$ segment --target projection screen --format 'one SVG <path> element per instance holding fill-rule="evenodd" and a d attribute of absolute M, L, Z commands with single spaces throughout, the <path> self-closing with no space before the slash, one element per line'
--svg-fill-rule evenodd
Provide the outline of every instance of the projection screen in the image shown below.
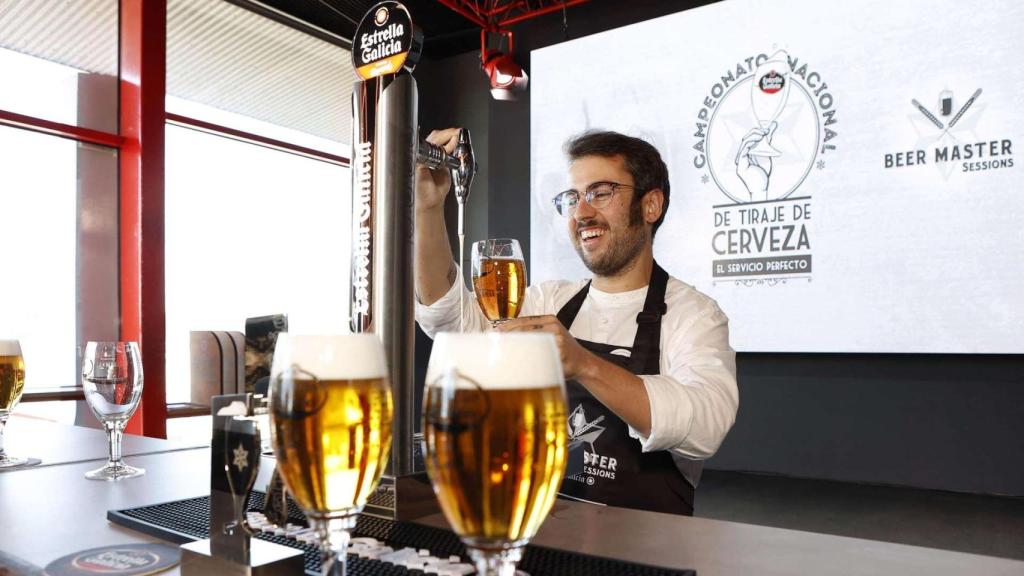
<path fill-rule="evenodd" d="M 587 129 L 612 129 L 647 139 L 662 152 L 671 176 L 671 206 L 655 241 L 655 258 L 673 275 L 715 298 L 730 318 L 732 344 L 739 351 L 796 352 L 1023 353 L 1024 347 L 1024 174 L 1016 154 L 1024 136 L 1023 3 L 1005 0 L 980 4 L 942 0 L 863 0 L 852 2 L 731 0 L 533 51 L 531 61 L 531 281 L 589 276 L 569 242 L 565 219 L 556 215 L 549 198 L 567 187 L 566 139 Z"/>

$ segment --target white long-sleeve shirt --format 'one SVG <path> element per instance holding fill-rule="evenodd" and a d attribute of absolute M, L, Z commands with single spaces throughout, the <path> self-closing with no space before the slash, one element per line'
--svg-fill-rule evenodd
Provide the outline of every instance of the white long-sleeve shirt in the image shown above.
<path fill-rule="evenodd" d="M 667 313 L 662 318 L 660 346 L 660 375 L 640 375 L 647 390 L 651 412 L 651 433 L 646 438 L 630 427 L 630 435 L 641 443 L 643 452 L 667 450 L 691 459 L 706 459 L 714 454 L 734 422 L 739 403 L 736 379 L 735 354 L 728 341 L 728 319 L 714 300 L 681 281 L 670 277 L 666 292 Z M 603 292 L 592 286 L 570 330 L 574 338 L 616 346 L 632 347 L 637 328 L 636 316 L 643 308 L 648 287 L 621 293 Z M 430 337 L 439 332 L 460 330 L 459 302 L 462 289 L 465 331 L 489 330 L 490 326 L 472 294 L 456 281 L 446 295 L 429 306 L 416 302 L 416 320 Z M 547 281 L 527 288 L 520 316 L 555 315 L 567 301 L 581 289 L 586 281 Z"/>

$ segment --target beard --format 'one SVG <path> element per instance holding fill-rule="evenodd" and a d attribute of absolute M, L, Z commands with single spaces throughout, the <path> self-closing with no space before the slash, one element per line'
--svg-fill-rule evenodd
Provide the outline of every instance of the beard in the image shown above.
<path fill-rule="evenodd" d="M 611 244 L 603 254 L 595 255 L 590 255 L 584 251 L 578 235 L 574 235 L 573 244 L 575 249 L 586 267 L 596 276 L 609 277 L 615 276 L 631 267 L 635 261 L 636 256 L 642 251 L 646 241 L 646 237 L 642 212 L 641 202 L 632 202 L 630 209 L 628 226 L 616 235 Z M 597 224 L 595 220 L 577 223 L 579 227 Z"/>

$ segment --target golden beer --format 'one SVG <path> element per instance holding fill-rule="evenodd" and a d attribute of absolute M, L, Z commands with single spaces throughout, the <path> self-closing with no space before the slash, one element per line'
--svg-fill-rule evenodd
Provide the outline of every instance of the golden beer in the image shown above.
<path fill-rule="evenodd" d="M 564 381 L 557 346 L 551 334 L 493 332 L 481 334 L 437 334 L 427 371 L 424 410 L 425 463 L 443 512 L 477 563 L 479 571 L 498 554 L 504 563 L 514 563 L 527 541 L 537 532 L 554 503 L 566 467 L 567 417 Z"/>
<path fill-rule="evenodd" d="M 270 410 L 274 451 L 282 478 L 297 503 L 314 524 L 346 521 L 327 529 L 332 532 L 354 523 L 355 517 L 375 489 L 386 466 L 391 445 L 393 409 L 391 393 L 381 342 L 374 334 L 352 334 L 333 336 L 301 336 L 281 334 L 277 340 L 271 373 Z"/>
<path fill-rule="evenodd" d="M 482 258 L 478 265 L 480 269 L 474 271 L 473 282 L 475 295 L 486 317 L 491 321 L 516 318 L 519 314 L 526 288 L 526 274 L 523 260 L 514 258 Z"/>
<path fill-rule="evenodd" d="M 21 354 L 8 354 L 0 350 L 0 413 L 7 413 L 14 409 L 20 400 L 24 389 L 25 371 L 23 360 Z"/>
<path fill-rule="evenodd" d="M 274 398 L 272 415 L 275 449 L 279 470 L 297 504 L 305 510 L 326 513 L 346 510 L 363 506 L 376 486 L 385 467 L 391 443 L 392 425 L 392 400 L 387 380 L 382 378 L 354 380 L 307 380 L 284 377 L 278 385 L 291 390 L 286 395 L 289 399 L 283 402 L 280 395 Z"/>
<path fill-rule="evenodd" d="M 426 424 L 423 431 L 428 453 L 426 465 L 442 508 L 457 535 L 479 539 L 512 542 L 532 537 L 539 528 L 553 504 L 564 472 L 566 456 L 567 417 L 563 389 L 557 384 L 552 386 L 494 390 L 458 389 L 452 394 L 440 387 L 429 387 L 425 401 Z M 457 415 L 455 419 L 438 417 L 445 412 Z"/>

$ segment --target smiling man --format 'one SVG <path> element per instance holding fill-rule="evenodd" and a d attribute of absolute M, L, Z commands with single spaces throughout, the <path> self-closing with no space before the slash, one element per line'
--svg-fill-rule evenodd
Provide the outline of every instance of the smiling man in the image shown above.
<path fill-rule="evenodd" d="M 501 331 L 545 331 L 554 334 L 560 350 L 569 401 L 569 467 L 560 491 L 562 496 L 595 503 L 691 516 L 702 460 L 712 456 L 733 424 L 738 406 L 734 353 L 728 342 L 728 320 L 712 299 L 667 274 L 653 259 L 653 239 L 664 218 L 671 197 L 667 169 L 657 150 L 646 141 L 612 132 L 587 132 L 566 143 L 570 188 L 552 197 L 556 210 L 566 218 L 567 232 L 582 261 L 594 276 L 590 279 L 548 281 L 528 288 L 520 317 L 498 326 Z M 446 170 L 433 171 L 419 165 L 416 176 L 416 317 L 426 334 L 459 330 L 460 276 L 448 246 L 442 207 L 451 182 Z M 462 297 L 465 327 L 474 331 L 491 329 L 469 292 Z M 458 129 L 434 131 L 427 139 L 451 152 L 455 147 Z"/>

